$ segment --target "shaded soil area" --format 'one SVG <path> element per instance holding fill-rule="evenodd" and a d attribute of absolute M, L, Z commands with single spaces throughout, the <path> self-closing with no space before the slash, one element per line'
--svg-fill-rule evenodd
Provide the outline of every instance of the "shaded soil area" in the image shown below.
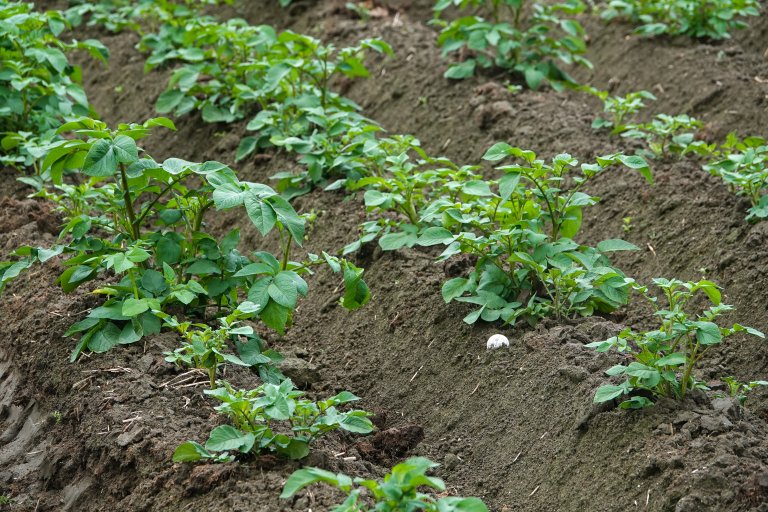
<path fill-rule="evenodd" d="M 446 480 L 450 494 L 481 496 L 493 511 L 587 510 L 768 511 L 768 392 L 756 389 L 742 409 L 726 395 L 719 379 L 728 375 L 749 381 L 768 376 L 768 349 L 764 342 L 740 337 L 718 349 L 700 370 L 715 392 L 633 413 L 592 406 L 593 391 L 605 380 L 604 370 L 621 361 L 618 356 L 595 353 L 582 345 L 614 335 L 625 325 L 652 326 L 649 312 L 637 303 L 614 315 L 558 323 L 547 320 L 535 329 L 463 324 L 464 306 L 443 303 L 439 290 L 444 279 L 468 269 L 435 264 L 433 250 L 404 250 L 388 254 L 367 246 L 356 257 L 374 294 L 369 306 L 351 314 L 336 306 L 339 278 L 321 272 L 310 280 L 310 296 L 301 303 L 293 329 L 284 337 L 266 333 L 266 342 L 288 357 L 287 371 L 300 375 L 310 396 L 321 397 L 346 389 L 364 397 L 359 406 L 376 413 L 377 434 L 366 437 L 333 434 L 321 441 L 305 464 L 375 478 L 408 455 L 425 455 L 442 464 L 436 474 Z M 339 496 L 319 487 L 288 502 L 277 498 L 283 483 L 298 464 L 266 457 L 245 463 L 217 465 L 172 464 L 171 453 L 185 439 L 203 440 L 220 421 L 195 374 L 184 374 L 163 361 L 162 353 L 178 343 L 170 333 L 68 364 L 73 341 L 60 335 L 99 301 L 85 292 L 65 296 L 54 283 L 58 268 L 55 264 L 30 270 L 10 285 L 0 299 L 0 494 L 14 499 L 0 510 L 328 510 Z M 231 11 L 252 21 L 307 32 L 339 45 L 365 37 L 380 36 L 395 47 L 396 58 L 373 60 L 371 79 L 342 84 L 344 90 L 391 133 L 414 133 L 427 149 L 463 163 L 476 163 L 493 142 L 503 140 L 548 157 L 566 151 L 585 161 L 599 154 L 635 150 L 631 143 L 589 129 L 600 108 L 594 99 L 575 92 L 527 91 L 511 95 L 503 85 L 508 77 L 492 74 L 460 82 L 447 82 L 432 28 L 426 25 L 432 2 L 389 0 L 367 24 L 349 14 L 340 2 L 297 2 L 288 10 L 243 1 Z M 743 221 L 748 205 L 691 160 L 654 162 L 656 185 L 649 188 L 639 175 L 618 171 L 600 176 L 590 187 L 603 200 L 585 214 L 584 243 L 623 237 L 642 249 L 615 259 L 626 274 L 642 281 L 661 276 L 694 279 L 705 276 L 723 286 L 728 302 L 737 308 L 728 318 L 767 332 L 768 223 L 749 225 Z M 730 131 L 764 136 L 768 115 L 768 18 L 752 20 L 752 28 L 719 45 L 678 39 L 645 40 L 632 36 L 627 25 L 606 25 L 585 16 L 594 71 L 578 73 L 580 80 L 621 92 L 647 88 L 659 97 L 648 113 L 690 113 L 707 123 L 706 136 L 718 141 Z M 143 57 L 134 50 L 135 34 L 108 35 L 89 28 L 84 35 L 97 36 L 113 51 L 109 69 L 83 60 L 87 91 L 98 111 L 110 124 L 151 118 L 155 99 L 164 88 L 168 70 L 142 75 Z M 23 244 L 47 246 L 55 242 L 59 218 L 3 170 L 0 188 L 0 255 L 4 257 Z M 155 158 L 215 159 L 231 164 L 245 125 L 209 125 L 190 115 L 177 121 L 179 132 L 154 135 L 144 145 Z M 366 215 L 359 198 L 317 191 L 296 200 L 297 210 L 317 212 L 307 250 L 337 249 L 352 240 L 354 228 Z M 275 152 L 254 157 L 236 166 L 243 179 L 266 182 L 272 174 L 297 167 L 292 155 Z M 276 241 L 262 239 L 247 219 L 231 212 L 213 217 L 208 228 L 219 235 L 238 225 L 242 231 L 241 250 L 274 250 Z M 510 338 L 510 348 L 486 352 L 485 340 L 498 331 Z M 247 370 L 225 376 L 244 388 L 259 385 L 258 377 Z"/>

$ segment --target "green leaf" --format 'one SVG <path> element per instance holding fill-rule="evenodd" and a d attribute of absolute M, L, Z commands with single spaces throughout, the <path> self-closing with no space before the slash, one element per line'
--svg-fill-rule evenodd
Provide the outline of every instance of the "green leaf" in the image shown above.
<path fill-rule="evenodd" d="M 138 152 L 138 148 L 134 139 L 125 135 L 118 135 L 113 142 L 113 148 L 118 162 L 126 164 L 131 164 L 139 160 Z"/>
<path fill-rule="evenodd" d="M 299 460 L 307 456 L 310 451 L 308 442 L 296 438 L 292 438 L 287 447 L 279 447 L 277 451 L 282 454 L 293 460 Z"/>
<path fill-rule="evenodd" d="M 291 276 L 284 272 L 279 273 L 268 287 L 267 291 L 269 295 L 275 302 L 292 310 L 296 307 L 298 296 L 297 288 L 296 284 Z"/>
<path fill-rule="evenodd" d="M 269 301 L 265 304 L 260 303 L 253 298 L 249 291 L 249 299 L 261 305 L 267 306 L 260 312 L 260 317 L 265 324 L 280 334 L 285 334 L 285 329 L 290 317 L 291 309 L 280 305 L 273 301 Z M 253 286 L 250 291 L 253 292 Z"/>
<path fill-rule="evenodd" d="M 238 147 L 236 154 L 235 161 L 238 162 L 242 160 L 254 152 L 257 146 L 258 138 L 251 136 L 247 136 L 242 139 Z"/>
<path fill-rule="evenodd" d="M 197 275 L 201 275 L 220 274 L 221 270 L 218 265 L 214 262 L 210 260 L 205 259 L 201 259 L 196 261 L 189 266 L 186 270 L 186 274 Z"/>
<path fill-rule="evenodd" d="M 719 327 L 715 324 L 711 322 L 695 322 L 696 328 L 696 340 L 703 345 L 711 345 L 720 343 L 722 340 L 722 335 Z"/>
<path fill-rule="evenodd" d="M 244 204 L 249 217 L 259 232 L 265 237 L 275 225 L 277 218 L 276 212 L 269 203 L 250 190 L 244 197 Z"/>
<path fill-rule="evenodd" d="M 331 472 L 318 468 L 309 468 L 297 469 L 287 480 L 280 496 L 281 499 L 288 499 L 304 488 L 318 482 L 324 482 L 338 487 L 340 482 L 339 476 Z M 348 486 L 351 487 L 351 481 Z"/>
<path fill-rule="evenodd" d="M 123 303 L 121 312 L 123 316 L 130 317 L 134 317 L 150 309 L 148 302 L 144 299 L 128 298 Z"/>
<path fill-rule="evenodd" d="M 102 177 L 112 176 L 117 172 L 118 166 L 118 160 L 114 152 L 111 141 L 104 139 L 100 139 L 93 144 L 87 154 L 83 166 L 83 171 L 87 176 Z"/>
<path fill-rule="evenodd" d="M 437 512 L 488 512 L 487 506 L 479 498 L 471 497 L 446 497 L 438 500 L 436 504 L 437 506 Z"/>
<path fill-rule="evenodd" d="M 142 274 L 141 283 L 143 288 L 153 294 L 158 295 L 167 289 L 165 278 L 160 272 L 152 269 L 148 269 Z"/>
<path fill-rule="evenodd" d="M 666 356 L 661 358 L 654 362 L 655 366 L 677 366 L 686 363 L 686 357 L 684 353 L 677 352 Z"/>
<path fill-rule="evenodd" d="M 220 451 L 237 450 L 243 453 L 249 452 L 253 447 L 255 440 L 255 436 L 251 433 L 244 433 L 237 429 L 229 425 L 220 425 L 212 430 L 205 446 L 206 449 L 212 451 Z"/>
<path fill-rule="evenodd" d="M 639 250 L 639 248 L 633 244 L 629 242 L 619 239 L 610 239 L 602 241 L 597 244 L 597 249 L 601 252 L 605 253 L 607 252 L 626 251 L 630 251 Z"/>
<path fill-rule="evenodd" d="M 349 310 L 356 310 L 365 305 L 371 299 L 371 293 L 369 288 L 362 278 L 363 270 L 346 261 L 343 261 L 343 273 L 345 293 L 342 299 L 342 306 Z"/>
<path fill-rule="evenodd" d="M 93 335 L 87 345 L 89 350 L 95 353 L 101 353 L 105 352 L 119 344 L 121 331 L 116 325 L 111 322 L 107 322 L 97 331 Z"/>
<path fill-rule="evenodd" d="M 444 74 L 445 79 L 446 78 L 459 80 L 468 78 L 474 75 L 476 63 L 474 59 L 469 59 L 461 63 L 451 65 Z"/>
<path fill-rule="evenodd" d="M 366 434 L 373 431 L 374 427 L 370 419 L 363 414 L 347 413 L 346 415 L 340 424 L 340 428 L 350 432 L 361 434 Z"/>
<path fill-rule="evenodd" d="M 269 201 L 276 215 L 279 222 L 288 229 L 297 245 L 302 246 L 304 237 L 305 227 L 305 221 L 299 216 L 291 205 L 283 198 L 279 196 L 271 196 Z"/>
<path fill-rule="evenodd" d="M 625 166 L 639 171 L 649 184 L 653 184 L 653 178 L 651 169 L 645 159 L 637 155 L 619 155 L 618 158 Z"/>
<path fill-rule="evenodd" d="M 448 244 L 454 241 L 453 233 L 442 227 L 430 227 L 423 231 L 419 237 L 417 243 L 421 246 L 429 246 L 441 244 Z"/>
<path fill-rule="evenodd" d="M 203 446 L 193 441 L 189 441 L 180 445 L 174 452 L 172 458 L 173 462 L 194 462 L 206 458 L 211 458 L 212 456 Z"/>
<path fill-rule="evenodd" d="M 441 292 L 443 299 L 447 304 L 456 298 L 461 296 L 467 290 L 469 282 L 467 278 L 453 278 L 443 284 Z"/>
<path fill-rule="evenodd" d="M 498 161 L 503 159 L 510 155 L 513 148 L 509 144 L 502 142 L 498 142 L 488 149 L 483 157 L 482 156 L 483 160 L 492 161 Z M 519 174 L 518 179 L 519 181 Z"/>
<path fill-rule="evenodd" d="M 175 108 L 176 108 L 184 97 L 185 93 L 180 90 L 174 90 L 165 90 L 158 98 L 155 107 L 156 111 L 163 114 L 171 112 Z"/>
<path fill-rule="evenodd" d="M 594 403 L 601 403 L 609 401 L 614 399 L 626 393 L 626 386 L 604 385 L 597 389 L 594 399 Z"/>
<path fill-rule="evenodd" d="M 397 233 L 387 233 L 379 239 L 379 244 L 382 249 L 386 251 L 395 250 L 399 249 L 405 246 L 412 247 L 417 241 L 417 236 L 415 233 L 403 232 Z"/>
<path fill-rule="evenodd" d="M 516 192 L 522 175 L 518 172 L 508 172 L 499 180 L 499 194 L 504 201 L 508 200 Z"/>

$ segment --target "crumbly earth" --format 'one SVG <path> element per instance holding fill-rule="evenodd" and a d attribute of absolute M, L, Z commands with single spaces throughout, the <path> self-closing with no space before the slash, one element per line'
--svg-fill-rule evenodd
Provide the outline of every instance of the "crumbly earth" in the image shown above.
<path fill-rule="evenodd" d="M 452 494 L 481 496 L 493 511 L 589 510 L 716 511 L 768 511 L 768 391 L 755 390 L 743 408 L 723 395 L 722 376 L 751 380 L 768 376 L 768 347 L 757 339 L 737 338 L 715 351 L 700 372 L 715 392 L 633 413 L 592 406 L 592 395 L 619 356 L 594 353 L 582 345 L 614 335 L 624 326 L 651 326 L 650 313 L 637 303 L 614 315 L 559 323 L 547 321 L 535 328 L 463 324 L 464 306 L 443 303 L 438 290 L 444 279 L 467 268 L 434 264 L 432 250 L 405 250 L 387 254 L 368 246 L 356 256 L 374 293 L 370 305 L 351 314 L 336 306 L 338 278 L 321 272 L 310 280 L 311 295 L 301 303 L 294 326 L 284 338 L 265 332 L 266 340 L 302 372 L 310 396 L 326 396 L 346 388 L 362 397 L 361 406 L 376 413 L 377 434 L 370 436 L 332 435 L 320 442 L 306 463 L 365 477 L 379 477 L 396 462 L 410 455 L 425 455 L 443 464 L 437 471 Z M 299 464 L 266 457 L 246 463 L 215 465 L 172 464 L 171 453 L 185 439 L 201 440 L 221 421 L 195 379 L 163 361 L 162 353 L 178 342 L 170 333 L 68 364 L 72 341 L 61 334 L 98 301 L 83 290 L 67 296 L 55 285 L 56 263 L 23 273 L 0 298 L 0 494 L 13 499 L 0 510 L 169 510 L 252 511 L 329 510 L 340 496 L 319 486 L 291 501 L 277 499 L 283 482 Z M 516 78 L 493 73 L 461 82 L 446 81 L 433 28 L 426 26 L 432 1 L 385 0 L 366 23 L 343 9 L 344 1 L 298 1 L 289 10 L 244 1 L 224 14 L 310 33 L 338 45 L 377 35 L 394 45 L 396 58 L 373 60 L 371 79 L 337 85 L 391 133 L 415 133 L 427 149 L 465 163 L 476 163 L 493 142 L 503 140 L 548 157 L 566 151 L 585 161 L 599 154 L 634 150 L 632 144 L 589 129 L 600 105 L 584 94 L 546 90 L 509 93 L 503 85 Z M 703 171 L 695 160 L 654 162 L 655 186 L 649 187 L 634 173 L 617 171 L 599 177 L 589 190 L 603 200 L 585 214 L 584 243 L 623 237 L 642 249 L 616 258 L 621 269 L 642 282 L 658 276 L 694 279 L 704 276 L 719 283 L 736 309 L 729 319 L 767 331 L 768 223 L 749 225 L 743 221 L 748 205 Z M 706 123 L 705 138 L 719 141 L 730 131 L 764 136 L 768 112 L 768 17 L 751 21 L 752 27 L 721 43 L 693 42 L 683 38 L 640 39 L 625 25 L 607 25 L 585 16 L 594 71 L 577 71 L 580 80 L 621 93 L 646 88 L 659 97 L 648 112 L 692 114 Z M 76 37 L 100 37 L 113 51 L 109 69 L 81 57 L 88 94 L 103 118 L 111 123 L 142 120 L 153 115 L 153 103 L 164 87 L 168 70 L 144 74 L 136 36 L 83 29 Z M 52 245 L 60 219 L 5 169 L 0 176 L 0 256 L 7 257 L 19 244 Z M 215 159 L 231 163 L 245 125 L 207 125 L 194 115 L 178 120 L 179 131 L 147 138 L 146 147 L 156 158 Z M 318 191 L 296 200 L 296 209 L 318 213 L 307 250 L 335 249 L 349 242 L 365 211 L 359 198 Z M 276 172 L 297 167 L 292 155 L 275 152 L 253 157 L 236 167 L 246 180 L 265 181 Z M 241 250 L 275 249 L 275 240 L 263 240 L 243 217 L 229 213 L 213 218 L 208 228 L 219 235 L 238 225 L 242 231 Z M 510 338 L 510 348 L 487 352 L 484 341 L 498 331 Z M 226 376 L 240 386 L 258 386 L 258 376 L 243 370 Z"/>

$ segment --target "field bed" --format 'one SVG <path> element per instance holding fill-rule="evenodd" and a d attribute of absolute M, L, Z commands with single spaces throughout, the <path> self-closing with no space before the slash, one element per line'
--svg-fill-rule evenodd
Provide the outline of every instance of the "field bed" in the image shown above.
<path fill-rule="evenodd" d="M 294 327 L 283 337 L 265 329 L 261 337 L 287 357 L 286 373 L 316 398 L 348 389 L 362 398 L 361 407 L 374 413 L 378 432 L 369 438 L 336 433 L 324 438 L 303 463 L 362 477 L 378 477 L 409 455 L 424 455 L 442 464 L 435 474 L 446 481 L 450 494 L 481 497 L 493 511 L 768 511 L 768 390 L 755 390 L 742 410 L 733 401 L 702 394 L 635 412 L 592 405 L 592 396 L 619 355 L 597 353 L 582 345 L 613 336 L 626 326 L 652 327 L 650 311 L 638 302 L 611 314 L 564 322 L 546 320 L 535 328 L 463 324 L 466 306 L 443 302 L 439 290 L 446 277 L 461 275 L 471 263 L 435 264 L 433 247 L 384 252 L 370 244 L 354 255 L 374 295 L 369 305 L 350 314 L 336 305 L 338 278 L 321 272 L 311 279 L 312 294 L 300 303 Z M 290 501 L 277 498 L 286 479 L 300 464 L 264 456 L 253 462 L 214 465 L 174 464 L 170 455 L 182 441 L 201 438 L 221 421 L 199 388 L 173 384 L 180 372 L 161 355 L 176 346 L 176 337 L 166 333 L 71 364 L 66 361 L 72 342 L 60 335 L 98 301 L 84 293 L 65 295 L 56 284 L 56 264 L 23 273 L 0 297 L 0 490 L 14 499 L 0 510 L 168 510 L 251 511 L 328 510 L 340 495 L 318 487 Z M 586 162 L 596 155 L 637 149 L 631 142 L 589 128 L 601 105 L 584 93 L 524 90 L 513 95 L 504 86 L 506 76 L 488 73 L 469 80 L 448 81 L 429 21 L 431 1 L 388 0 L 367 23 L 343 9 L 344 1 L 299 1 L 287 10 L 246 1 L 217 14 L 304 32 L 339 45 L 378 35 L 393 46 L 395 58 L 376 57 L 370 78 L 336 85 L 391 133 L 413 133 L 432 154 L 443 154 L 461 163 L 479 163 L 488 147 L 501 140 L 548 158 L 565 151 Z M 733 196 L 722 182 L 702 171 L 697 159 L 653 161 L 655 185 L 650 188 L 638 174 L 616 170 L 597 177 L 588 191 L 602 199 L 585 218 L 584 243 L 622 237 L 642 249 L 615 258 L 618 267 L 641 282 L 659 276 L 716 281 L 726 292 L 725 301 L 737 308 L 728 318 L 768 333 L 768 223 L 744 223 L 748 202 Z M 659 97 L 647 111 L 691 114 L 706 123 L 705 137 L 720 141 L 728 132 L 768 137 L 768 19 L 764 15 L 723 43 L 697 43 L 685 38 L 640 39 L 629 28 L 584 16 L 594 70 L 576 73 L 579 81 L 622 93 L 647 88 Z M 109 69 L 81 57 L 89 100 L 107 123 L 138 121 L 154 116 L 154 101 L 165 87 L 168 71 L 143 72 L 144 57 L 134 49 L 138 36 L 82 28 L 78 38 L 97 37 L 112 51 Z M 233 165 L 243 180 L 267 183 L 271 174 L 297 168 L 294 155 L 277 150 L 234 164 L 234 154 L 246 124 L 211 125 L 192 115 L 177 119 L 178 132 L 149 137 L 144 146 L 157 158 L 213 159 Z M 0 260 L 21 245 L 52 245 L 61 221 L 43 201 L 26 198 L 30 191 L 3 169 L 0 184 Z M 318 213 L 307 244 L 309 251 L 348 244 L 366 213 L 361 198 L 317 190 L 294 201 L 296 211 Z M 768 377 L 768 346 L 763 340 L 740 338 L 715 349 L 700 374 L 711 382 L 730 374 L 745 382 Z M 243 214 L 224 212 L 213 219 L 208 231 L 220 235 L 239 225 L 243 250 L 278 248 L 276 239 L 265 242 Z M 227 379 L 241 386 L 257 386 L 258 378 L 246 370 L 229 371 Z M 487 352 L 485 340 L 498 331 L 510 338 L 510 348 Z"/>

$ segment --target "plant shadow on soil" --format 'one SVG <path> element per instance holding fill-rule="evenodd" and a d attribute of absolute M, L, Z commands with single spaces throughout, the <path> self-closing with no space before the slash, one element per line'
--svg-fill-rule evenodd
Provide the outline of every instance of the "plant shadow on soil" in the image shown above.
<path fill-rule="evenodd" d="M 408 455 L 425 455 L 442 464 L 437 473 L 456 494 L 481 496 L 493 511 L 586 510 L 768 510 L 768 393 L 756 390 L 744 410 L 712 393 L 634 413 L 593 407 L 591 395 L 620 357 L 595 353 L 582 345 L 613 335 L 625 325 L 651 326 L 648 312 L 636 304 L 617 315 L 557 323 L 549 320 L 534 328 L 463 325 L 464 306 L 443 303 L 439 291 L 444 278 L 467 269 L 433 264 L 434 251 L 412 249 L 388 254 L 368 246 L 356 257 L 375 296 L 366 308 L 350 314 L 336 306 L 338 278 L 322 272 L 310 280 L 310 296 L 300 304 L 293 329 L 284 337 L 262 332 L 269 344 L 289 357 L 291 373 L 314 398 L 347 389 L 363 397 L 361 406 L 376 413 L 377 435 L 366 437 L 333 434 L 319 443 L 307 463 L 358 476 L 377 477 Z M 178 342 L 169 333 L 72 364 L 65 362 L 73 342 L 60 335 L 97 302 L 85 292 L 65 296 L 55 284 L 56 266 L 34 268 L 9 286 L 0 300 L 0 493 L 14 498 L 9 510 L 327 510 L 340 496 L 320 486 L 290 502 L 277 499 L 283 481 L 299 465 L 266 457 L 244 463 L 217 465 L 172 464 L 172 449 L 186 439 L 202 440 L 220 420 L 198 386 L 173 385 L 181 374 L 160 355 Z M 504 140 L 548 157 L 565 150 L 586 161 L 595 155 L 635 149 L 630 143 L 590 131 L 590 123 L 600 107 L 587 96 L 541 90 L 509 94 L 500 75 L 448 83 L 428 20 L 430 2 L 392 1 L 366 24 L 349 15 L 341 2 L 298 2 L 289 10 L 243 2 L 232 12 L 253 22 L 306 31 L 338 45 L 379 34 L 396 48 L 397 57 L 373 62 L 371 79 L 337 86 L 363 106 L 364 113 L 395 133 L 414 133 L 430 151 L 473 164 L 493 141 Z M 766 285 L 768 223 L 751 226 L 742 221 L 747 207 L 692 161 L 654 163 L 656 186 L 649 189 L 638 176 L 618 171 L 599 177 L 591 191 L 603 200 L 586 215 L 584 243 L 624 237 L 643 249 L 617 258 L 620 269 L 642 281 L 659 276 L 693 279 L 703 275 L 721 284 L 737 310 L 731 319 L 768 332 Z M 595 71 L 578 73 L 582 80 L 623 92 L 645 88 L 660 96 L 649 111 L 692 114 L 707 123 L 707 136 L 716 140 L 731 131 L 766 136 L 766 104 L 768 66 L 763 58 L 768 19 L 752 20 L 753 27 L 720 44 L 629 38 L 630 28 L 586 19 Z M 88 94 L 107 122 L 138 121 L 153 116 L 153 101 L 164 88 L 167 70 L 142 75 L 143 57 L 134 50 L 136 35 L 107 35 L 88 28 L 85 34 L 102 38 L 113 52 L 110 68 L 83 61 Z M 0 210 L 0 253 L 5 257 L 21 244 L 46 245 L 54 242 L 59 218 L 3 171 Z M 147 148 L 156 158 L 216 159 L 231 163 L 245 125 L 208 125 L 191 115 L 178 121 L 179 131 L 147 138 Z M 296 210 L 318 213 L 308 244 L 309 251 L 342 247 L 365 214 L 360 200 L 318 191 L 296 200 Z M 743 380 L 767 377 L 768 350 L 763 342 L 739 339 L 716 351 L 700 374 L 710 382 L 731 374 Z M 244 179 L 266 182 L 273 173 L 298 167 L 292 156 L 274 151 L 236 165 Z M 212 219 L 209 228 L 220 235 L 239 225 L 243 250 L 275 250 L 275 240 L 263 240 L 246 220 L 229 211 Z M 510 348 L 487 352 L 484 340 L 497 331 L 509 336 Z M 231 370 L 226 378 L 243 387 L 259 384 L 252 372 Z M 632 217 L 630 232 L 623 232 L 623 217 Z"/>

